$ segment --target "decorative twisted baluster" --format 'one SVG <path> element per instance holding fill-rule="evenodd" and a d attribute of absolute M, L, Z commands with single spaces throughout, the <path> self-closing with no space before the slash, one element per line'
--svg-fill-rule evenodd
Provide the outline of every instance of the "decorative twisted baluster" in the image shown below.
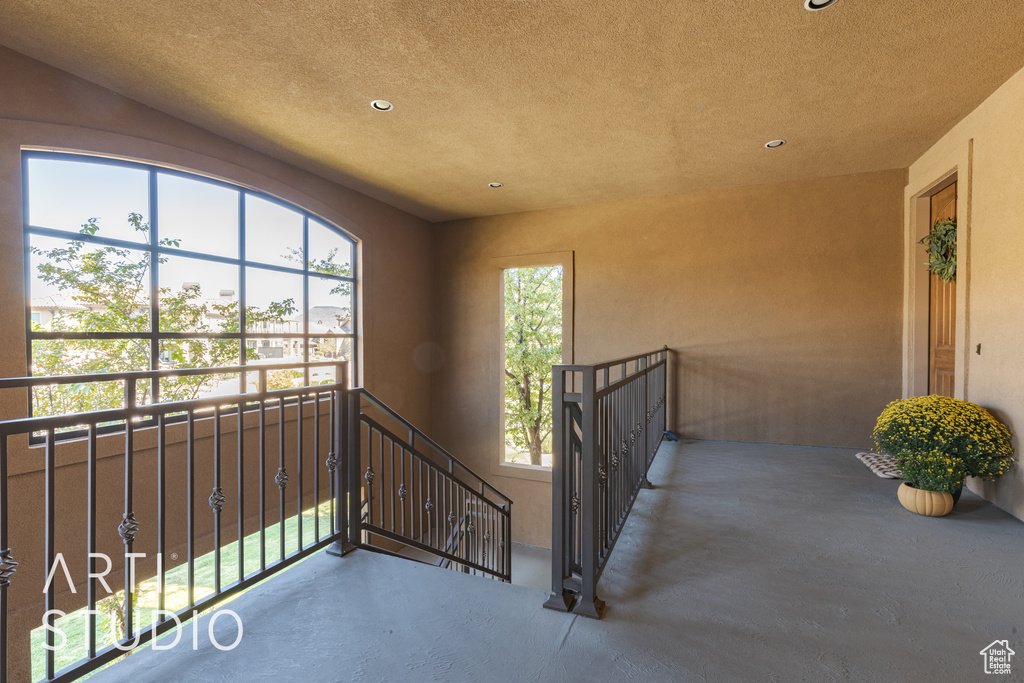
<path fill-rule="evenodd" d="M 431 514 L 435 507 L 434 503 L 432 498 L 428 498 L 425 504 L 425 509 L 428 514 Z"/>
<path fill-rule="evenodd" d="M 286 488 L 289 480 L 289 477 L 286 471 L 286 468 L 279 468 L 277 475 L 275 477 L 275 481 L 276 483 L 282 491 Z"/>
<path fill-rule="evenodd" d="M 10 584 L 10 579 L 14 574 L 19 563 L 14 560 L 11 555 L 11 548 L 0 550 L 0 588 L 7 588 Z"/>
<path fill-rule="evenodd" d="M 408 490 L 403 481 L 398 491 L 398 495 L 400 499 L 404 504 L 408 496 Z"/>
<path fill-rule="evenodd" d="M 332 451 L 328 455 L 325 464 L 329 472 L 334 472 L 338 464 L 338 460 Z"/>
<path fill-rule="evenodd" d="M 446 519 L 449 525 L 454 527 L 457 521 L 457 517 L 454 511 L 450 511 Z"/>
<path fill-rule="evenodd" d="M 372 486 L 375 476 L 375 474 L 372 467 L 368 466 L 364 476 L 367 482 L 368 486 Z"/>
<path fill-rule="evenodd" d="M 135 535 L 139 529 L 139 525 L 134 516 L 134 512 L 131 512 L 124 516 L 122 521 L 118 527 L 118 533 L 126 545 L 131 544 L 134 540 Z"/>
<path fill-rule="evenodd" d="M 209 498 L 209 503 L 211 507 L 217 513 L 221 512 L 223 506 L 226 500 L 222 488 L 218 486 L 213 488 L 213 492 Z"/>

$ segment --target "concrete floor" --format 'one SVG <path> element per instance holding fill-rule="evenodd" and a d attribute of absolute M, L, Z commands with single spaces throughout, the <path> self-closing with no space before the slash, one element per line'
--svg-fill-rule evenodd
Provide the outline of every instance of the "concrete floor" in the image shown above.
<path fill-rule="evenodd" d="M 596 621 L 541 609 L 546 591 L 463 575 L 361 550 L 342 559 L 320 555 L 291 569 L 227 605 L 244 621 L 244 636 L 235 651 L 219 652 L 206 638 L 208 617 L 200 621 L 198 652 L 192 652 L 192 626 L 173 650 L 140 652 L 94 677 L 97 683 L 153 681 L 723 681 L 927 681 L 1024 680 L 1024 662 L 1013 661 L 1013 677 L 984 676 L 981 649 L 996 639 L 1006 639 L 1024 661 L 1024 525 L 967 491 L 949 518 L 931 519 L 901 509 L 894 495 L 898 482 L 875 477 L 847 450 L 687 441 L 663 446 L 650 475 L 657 489 L 642 491 L 598 588 L 610 608 L 604 620 Z M 221 618 L 214 629 L 220 643 L 231 643 L 237 631 L 230 619 Z"/>

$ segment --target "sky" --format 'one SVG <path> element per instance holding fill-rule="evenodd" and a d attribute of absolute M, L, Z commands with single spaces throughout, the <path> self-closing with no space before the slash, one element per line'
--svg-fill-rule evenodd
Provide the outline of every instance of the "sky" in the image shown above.
<path fill-rule="evenodd" d="M 146 244 L 147 236 L 132 229 L 127 219 L 130 213 L 141 213 L 144 222 L 149 222 L 149 171 L 88 162 L 44 159 L 29 159 L 27 219 L 32 226 L 78 231 L 89 218 L 98 218 L 99 235 Z M 160 237 L 178 239 L 182 249 L 232 258 L 239 257 L 239 190 L 199 180 L 157 172 L 158 222 Z M 302 248 L 302 214 L 257 196 L 245 194 L 246 237 L 246 260 L 269 264 L 302 267 L 286 256 Z M 240 266 L 170 255 L 160 267 L 160 287 L 180 288 L 184 283 L 198 283 L 204 297 L 218 298 L 222 291 L 232 290 L 236 299 L 240 288 Z M 265 307 L 271 302 L 293 297 L 299 306 L 302 302 L 302 276 L 251 267 L 246 268 L 247 305 Z M 351 244 L 321 222 L 310 220 L 309 237 L 311 257 L 324 259 L 333 248 L 339 250 L 336 262 L 351 262 Z M 325 305 L 351 307 L 347 298 L 329 293 L 336 283 L 318 278 L 310 278 L 310 306 Z M 31 297 L 47 296 L 58 292 L 35 277 L 38 258 L 33 256 Z M 32 245 L 45 249 L 66 245 L 64 241 L 32 235 Z"/>

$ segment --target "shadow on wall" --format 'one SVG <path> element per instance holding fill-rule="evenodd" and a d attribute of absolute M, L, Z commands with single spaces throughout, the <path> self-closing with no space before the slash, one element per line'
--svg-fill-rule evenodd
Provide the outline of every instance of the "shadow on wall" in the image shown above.
<path fill-rule="evenodd" d="M 799 338 L 774 338 L 765 341 L 765 348 L 793 348 L 789 353 L 751 357 L 748 342 L 731 345 L 720 344 L 672 350 L 671 392 L 675 399 L 671 425 L 678 434 L 700 439 L 838 447 L 870 448 L 875 419 L 888 402 L 899 398 L 899 388 L 894 381 L 871 387 L 871 376 L 854 386 L 849 380 L 849 368 L 836 367 L 834 373 L 820 371 L 865 354 L 860 348 L 799 348 Z M 874 397 L 865 401 L 865 394 Z"/>

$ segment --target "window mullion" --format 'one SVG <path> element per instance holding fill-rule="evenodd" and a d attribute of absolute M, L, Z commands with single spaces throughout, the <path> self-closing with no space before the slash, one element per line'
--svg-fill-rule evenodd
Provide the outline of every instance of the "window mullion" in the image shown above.
<path fill-rule="evenodd" d="M 309 362 L 309 269 L 310 256 L 309 251 L 309 215 L 303 214 L 303 245 L 302 249 L 303 253 L 303 305 L 302 309 L 303 321 L 303 335 L 302 339 L 303 351 L 303 358 L 304 362 Z M 309 368 L 307 366 L 304 370 L 304 381 L 308 385 L 310 378 Z"/>
<path fill-rule="evenodd" d="M 245 203 L 246 192 L 239 191 L 238 196 L 238 222 L 239 288 L 238 302 L 239 328 L 240 335 L 239 344 L 239 365 L 246 366 L 247 354 L 246 286 L 246 262 L 245 237 L 246 233 L 245 228 L 246 224 Z M 247 373 L 241 372 L 239 378 L 240 393 L 244 393 L 246 389 Z"/>
<path fill-rule="evenodd" d="M 150 364 L 150 369 L 155 370 L 159 369 L 160 342 L 158 336 L 160 329 L 159 294 L 159 261 L 157 248 L 159 241 L 157 181 L 157 173 L 151 168 L 149 174 L 149 210 L 150 214 L 149 247 L 150 269 Z M 152 403 L 159 403 L 159 379 L 155 376 L 151 381 Z"/>

